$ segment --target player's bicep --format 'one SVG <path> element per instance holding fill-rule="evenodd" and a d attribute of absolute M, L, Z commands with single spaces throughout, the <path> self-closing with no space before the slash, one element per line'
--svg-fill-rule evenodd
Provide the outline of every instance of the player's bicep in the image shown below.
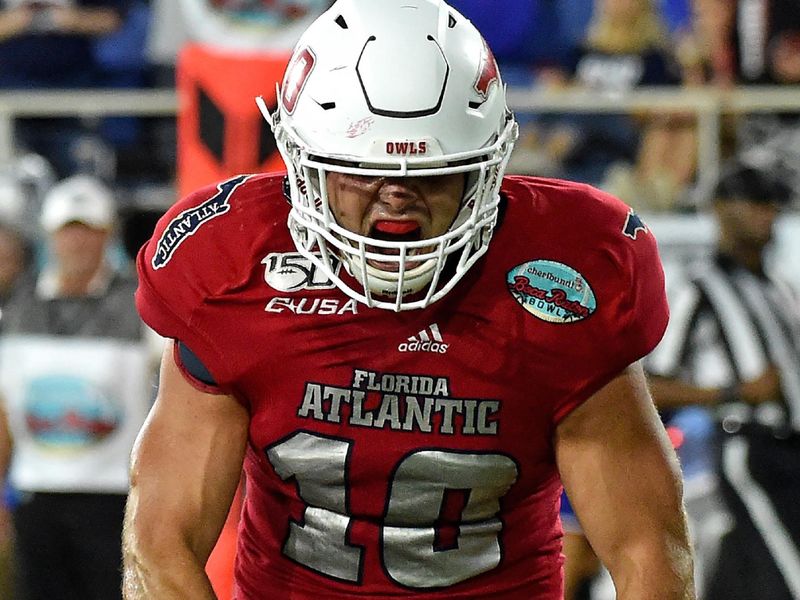
<path fill-rule="evenodd" d="M 131 483 L 127 521 L 138 542 L 147 545 L 184 543 L 200 558 L 206 558 L 219 534 L 240 478 L 242 462 L 246 445 L 249 417 L 246 409 L 231 396 L 207 393 L 190 384 L 185 378 L 175 361 L 172 343 L 168 343 L 163 353 L 158 397 L 139 436 L 132 456 Z"/>
<path fill-rule="evenodd" d="M 670 544 L 684 542 L 685 532 L 682 505 L 682 488 L 678 463 L 648 392 L 641 366 L 637 363 L 627 369 L 564 419 L 557 429 L 555 439 L 556 457 L 563 482 L 583 529 L 597 553 L 608 567 L 626 557 L 633 548 L 656 555 L 669 551 Z"/>

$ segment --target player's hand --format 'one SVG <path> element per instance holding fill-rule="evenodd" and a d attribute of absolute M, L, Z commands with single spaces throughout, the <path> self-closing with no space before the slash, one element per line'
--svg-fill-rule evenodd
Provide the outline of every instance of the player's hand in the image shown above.
<path fill-rule="evenodd" d="M 756 379 L 740 383 L 739 394 L 742 400 L 749 404 L 755 405 L 770 401 L 774 401 L 780 399 L 782 395 L 780 376 L 778 371 L 774 366 L 770 366 L 761 376 Z"/>

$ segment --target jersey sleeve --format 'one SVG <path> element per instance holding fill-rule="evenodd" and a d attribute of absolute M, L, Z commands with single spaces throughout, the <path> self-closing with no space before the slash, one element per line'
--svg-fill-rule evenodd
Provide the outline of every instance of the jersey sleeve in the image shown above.
<path fill-rule="evenodd" d="M 630 239 L 623 229 L 623 241 L 615 247 L 623 286 L 616 315 L 612 315 L 620 326 L 618 335 L 614 336 L 620 370 L 650 353 L 657 346 L 665 331 L 669 318 L 669 311 L 665 287 L 664 271 L 659 255 L 656 240 L 653 234 L 634 212 L 630 211 L 626 218 L 628 222 L 633 218 L 645 229 L 638 229 L 634 239 Z"/>
<path fill-rule="evenodd" d="M 249 275 L 242 259 L 251 240 L 244 232 L 253 229 L 244 227 L 249 217 L 236 200 L 236 191 L 246 180 L 248 176 L 240 176 L 218 185 L 201 189 L 175 204 L 159 221 L 152 237 L 140 250 L 137 257 L 139 284 L 136 294 L 137 309 L 145 323 L 162 336 L 183 341 L 206 366 L 221 390 L 230 391 L 237 365 L 231 363 L 230 357 L 221 355 L 220 345 L 197 317 L 199 312 L 210 303 L 220 302 L 230 290 L 236 289 Z"/>
<path fill-rule="evenodd" d="M 664 273 L 655 237 L 648 227 L 635 212 L 613 196 L 594 190 L 597 203 L 590 208 L 594 231 L 587 271 L 598 299 L 598 310 L 586 323 L 592 321 L 583 350 L 583 360 L 591 366 L 573 395 L 565 397 L 555 408 L 555 421 L 560 422 L 566 415 L 617 376 L 628 366 L 644 357 L 656 347 L 664 334 L 669 318 Z"/>

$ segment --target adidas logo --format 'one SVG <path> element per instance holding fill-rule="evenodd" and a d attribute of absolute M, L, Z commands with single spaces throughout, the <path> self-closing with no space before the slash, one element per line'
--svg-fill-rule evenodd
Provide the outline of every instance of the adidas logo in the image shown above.
<path fill-rule="evenodd" d="M 429 352 L 445 354 L 450 344 L 445 344 L 436 322 L 414 336 L 408 338 L 408 341 L 401 343 L 398 347 L 398 351 L 403 352 Z"/>

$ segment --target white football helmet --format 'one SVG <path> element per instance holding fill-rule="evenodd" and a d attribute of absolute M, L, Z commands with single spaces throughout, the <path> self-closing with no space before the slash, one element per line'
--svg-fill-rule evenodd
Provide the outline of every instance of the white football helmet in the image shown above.
<path fill-rule="evenodd" d="M 310 26 L 297 44 L 278 92 L 278 109 L 271 115 L 262 97 L 256 101 L 270 124 L 288 170 L 292 208 L 287 224 L 299 251 L 315 263 L 349 296 L 368 305 L 397 311 L 424 307 L 444 296 L 486 251 L 497 219 L 501 179 L 517 136 L 517 125 L 506 105 L 505 92 L 494 57 L 475 26 L 442 0 L 339 0 Z M 395 241 L 364 236 L 340 226 L 328 206 L 327 171 L 375 177 L 411 177 L 466 173 L 465 193 L 455 220 L 444 234 L 430 239 Z M 360 290 L 336 275 L 339 261 L 360 284 Z"/>

